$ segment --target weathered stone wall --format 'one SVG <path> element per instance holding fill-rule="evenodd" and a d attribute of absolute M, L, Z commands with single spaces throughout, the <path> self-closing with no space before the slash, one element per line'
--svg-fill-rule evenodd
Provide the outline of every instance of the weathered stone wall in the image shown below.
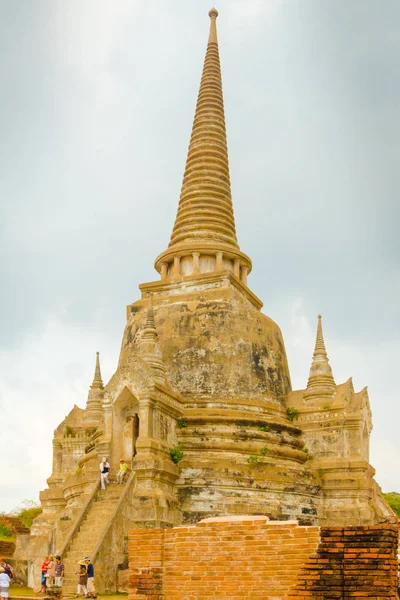
<path fill-rule="evenodd" d="M 194 526 L 163 530 L 132 530 L 129 535 L 130 598 L 148 600 L 198 600 L 222 598 L 233 600 L 249 600 L 255 598 L 282 600 L 291 599 L 368 597 L 373 598 L 395 598 L 397 586 L 397 527 L 390 525 L 323 528 L 300 526 L 293 522 L 269 522 L 263 517 L 250 516 L 241 518 L 207 519 Z"/>
<path fill-rule="evenodd" d="M 291 388 L 289 372 L 283 339 L 279 327 L 246 297 L 243 290 L 239 290 L 234 286 L 230 276 L 226 274 L 198 276 L 191 281 L 177 282 L 166 287 L 160 283 L 141 285 L 143 293 L 154 292 L 155 319 L 162 353 L 171 385 L 183 395 L 188 404 L 214 396 L 220 399 L 243 398 L 267 398 L 281 405 Z M 141 300 L 128 307 L 128 318 L 121 349 L 119 368 L 122 373 L 130 373 L 130 358 L 140 340 L 140 332 L 148 303 Z"/>

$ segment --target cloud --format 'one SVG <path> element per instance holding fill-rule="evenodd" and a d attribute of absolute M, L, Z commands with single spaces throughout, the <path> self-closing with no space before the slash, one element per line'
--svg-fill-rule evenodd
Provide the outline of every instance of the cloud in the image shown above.
<path fill-rule="evenodd" d="M 50 317 L 43 327 L 41 334 L 27 335 L 23 344 L 13 351 L 0 351 L 0 409 L 2 424 L 2 433 L 0 437 L 0 454 L 3 458 L 2 465 L 2 478 L 0 484 L 0 496 L 2 500 L 2 510 L 11 510 L 24 499 L 37 499 L 38 492 L 46 487 L 45 480 L 50 476 L 52 469 L 52 443 L 53 431 L 76 404 L 84 408 L 88 390 L 93 377 L 96 351 L 100 349 L 103 378 L 107 380 L 115 369 L 118 347 L 103 334 L 92 330 L 71 326 L 66 318 Z"/>
<path fill-rule="evenodd" d="M 252 17 L 256 17 L 265 14 L 269 15 L 273 13 L 274 10 L 276 10 L 281 2 L 281 0 L 233 0 L 231 7 L 232 13 L 235 18 Z"/>

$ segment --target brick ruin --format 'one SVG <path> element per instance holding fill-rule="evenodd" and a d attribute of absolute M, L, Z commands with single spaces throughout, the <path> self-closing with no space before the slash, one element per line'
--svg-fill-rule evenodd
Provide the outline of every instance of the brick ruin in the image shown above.
<path fill-rule="evenodd" d="M 398 527 L 391 525 L 332 527 L 301 526 L 292 522 L 270 522 L 264 517 L 249 517 L 205 519 L 195 526 L 154 530 L 132 530 L 129 535 L 130 600 L 201 600 L 221 598 L 232 600 L 250 600 L 254 598 L 281 600 L 293 600 L 361 598 L 397 598 L 397 567 Z"/>

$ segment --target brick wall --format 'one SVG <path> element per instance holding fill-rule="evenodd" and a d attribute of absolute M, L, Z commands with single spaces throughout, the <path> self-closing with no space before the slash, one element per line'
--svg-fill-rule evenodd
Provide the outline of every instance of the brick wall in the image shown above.
<path fill-rule="evenodd" d="M 311 556 L 300 573 L 297 581 L 288 594 L 289 599 L 303 600 L 313 598 L 397 598 L 397 571 L 398 527 L 391 525 L 375 525 L 343 528 L 339 527 L 321 528 L 321 543 L 315 555 Z"/>
<path fill-rule="evenodd" d="M 319 544 L 319 529 L 315 527 L 298 526 L 295 522 L 268 522 L 266 518 L 253 516 L 206 519 L 195 526 L 161 530 L 132 530 L 129 535 L 130 598 L 148 600 L 201 600 L 222 598 L 233 600 L 246 600 L 273 597 L 284 597 L 289 587 L 293 585 L 302 565 Z"/>
<path fill-rule="evenodd" d="M 392 525 L 323 528 L 298 526 L 295 522 L 268 522 L 265 517 L 208 518 L 195 526 L 161 530 L 132 530 L 129 535 L 130 598 L 146 600 L 201 600 L 222 598 L 226 600 L 275 599 L 298 600 L 352 598 L 396 598 L 398 529 Z"/>
<path fill-rule="evenodd" d="M 0 558 L 11 558 L 15 550 L 15 543 L 13 542 L 8 542 L 0 541 Z"/>

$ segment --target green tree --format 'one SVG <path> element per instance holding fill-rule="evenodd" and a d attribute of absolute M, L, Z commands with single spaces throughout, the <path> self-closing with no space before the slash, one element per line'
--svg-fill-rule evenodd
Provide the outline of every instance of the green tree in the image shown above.
<path fill-rule="evenodd" d="M 400 493 L 394 492 L 390 492 L 388 493 L 383 493 L 383 496 L 397 516 L 400 517 Z"/>

